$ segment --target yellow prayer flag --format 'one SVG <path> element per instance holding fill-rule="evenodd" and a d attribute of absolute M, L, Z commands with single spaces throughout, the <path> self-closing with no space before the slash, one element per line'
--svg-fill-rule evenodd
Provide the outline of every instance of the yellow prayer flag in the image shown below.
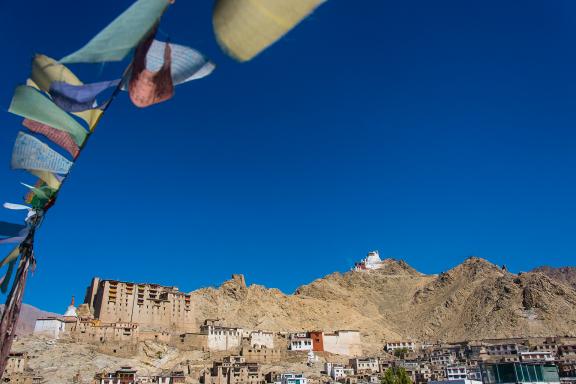
<path fill-rule="evenodd" d="M 37 177 L 41 180 L 45 182 L 50 188 L 57 190 L 60 188 L 61 183 L 56 177 L 53 173 L 47 171 L 39 170 L 34 170 L 30 169 L 29 172 Z"/>
<path fill-rule="evenodd" d="M 272 44 L 293 28 L 316 8 L 326 0 L 217 0 L 213 13 L 213 25 L 218 42 L 224 51 L 239 61 L 248 61 Z"/>
<path fill-rule="evenodd" d="M 57 81 L 62 81 L 74 85 L 82 85 L 83 83 L 66 67 L 55 60 L 47 56 L 40 54 L 38 54 L 33 58 L 31 80 L 42 90 L 48 93 L 52 82 Z"/>
<path fill-rule="evenodd" d="M 65 66 L 53 59 L 45 55 L 37 54 L 34 58 L 32 66 L 32 72 L 31 79 L 27 80 L 27 85 L 34 87 L 48 93 L 50 89 L 50 85 L 55 81 L 62 81 L 72 85 L 83 85 L 82 81 Z M 99 109 L 92 109 L 73 114 L 84 120 L 92 131 L 98 122 L 103 111 Z"/>
<path fill-rule="evenodd" d="M 90 132 L 91 131 L 92 132 L 98 123 L 100 119 L 103 114 L 103 110 L 96 108 L 97 109 L 84 110 L 86 111 L 72 113 L 82 119 L 88 124 Z"/>

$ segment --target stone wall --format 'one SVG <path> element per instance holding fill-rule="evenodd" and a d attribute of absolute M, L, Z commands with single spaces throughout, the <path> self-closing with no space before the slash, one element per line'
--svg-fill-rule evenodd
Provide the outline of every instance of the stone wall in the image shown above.
<path fill-rule="evenodd" d="M 229 328 L 218 328 L 211 331 L 207 336 L 207 342 L 209 350 L 222 351 L 226 351 L 239 348 L 241 346 L 242 338 L 242 331 L 237 329 Z"/>
<path fill-rule="evenodd" d="M 157 342 L 167 344 L 169 343 L 172 337 L 172 333 L 167 331 L 153 330 L 141 330 L 139 333 L 139 340 L 144 341 L 148 340 Z"/>
<path fill-rule="evenodd" d="M 188 351 L 193 350 L 208 351 L 208 335 L 199 333 L 184 333 L 186 334 L 173 335 L 171 336 L 169 344 L 170 345 L 181 350 L 185 350 Z"/>
<path fill-rule="evenodd" d="M 109 342 L 97 343 L 95 345 L 98 352 L 110 355 L 127 358 L 133 357 L 137 355 L 138 351 L 138 343 L 115 342 Z"/>
<path fill-rule="evenodd" d="M 108 324 L 97 321 L 80 321 L 71 326 L 69 331 L 70 337 L 75 340 L 91 343 L 119 342 L 130 343 L 136 343 L 139 338 L 139 328 L 137 324 L 127 323 L 112 323 Z"/>
<path fill-rule="evenodd" d="M 245 346 L 241 349 L 240 353 L 246 360 L 246 362 L 265 364 L 277 362 L 281 361 L 285 357 L 287 352 L 277 349 L 257 348 Z"/>
<path fill-rule="evenodd" d="M 250 333 L 250 346 L 254 346 L 263 347 L 270 349 L 274 349 L 274 334 L 270 332 L 258 331 L 254 331 Z"/>
<path fill-rule="evenodd" d="M 362 346 L 359 331 L 342 331 L 337 331 L 332 334 L 324 334 L 323 339 L 324 351 L 331 353 L 349 356 L 362 356 Z"/>

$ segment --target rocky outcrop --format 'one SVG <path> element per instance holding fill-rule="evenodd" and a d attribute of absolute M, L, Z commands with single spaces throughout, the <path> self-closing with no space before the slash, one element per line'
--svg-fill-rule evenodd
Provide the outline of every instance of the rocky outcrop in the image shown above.
<path fill-rule="evenodd" d="M 576 267 L 563 267 L 557 268 L 546 266 L 542 266 L 534 269 L 532 272 L 537 272 L 542 273 L 551 278 L 558 281 L 570 286 L 576 289 Z"/>

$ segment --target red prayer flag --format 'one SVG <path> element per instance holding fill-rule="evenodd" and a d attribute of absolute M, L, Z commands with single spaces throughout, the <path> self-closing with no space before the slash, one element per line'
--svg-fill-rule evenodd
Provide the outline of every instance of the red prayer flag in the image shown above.
<path fill-rule="evenodd" d="M 43 135 L 49 139 L 53 142 L 61 147 L 71 154 L 75 159 L 79 152 L 79 148 L 69 133 L 59 130 L 42 123 L 32 120 L 28 119 L 24 119 L 22 124 L 27 128 L 33 132 L 38 133 Z"/>
<path fill-rule="evenodd" d="M 155 30 L 148 35 L 146 39 L 141 42 L 136 49 L 132 65 L 132 71 L 128 88 L 130 98 L 135 105 L 142 108 L 170 99 L 173 95 L 174 89 L 171 72 L 171 49 L 167 41 L 165 46 L 164 57 L 164 62 L 161 68 L 156 72 L 150 71 L 146 69 L 146 57 L 155 35 Z"/>

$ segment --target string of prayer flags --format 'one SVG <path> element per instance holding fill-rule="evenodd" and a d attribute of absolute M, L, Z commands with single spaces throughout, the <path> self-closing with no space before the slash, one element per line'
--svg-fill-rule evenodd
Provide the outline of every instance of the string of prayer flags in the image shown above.
<path fill-rule="evenodd" d="M 169 4 L 169 0 L 138 0 L 87 43 L 83 48 L 61 59 L 61 63 L 93 63 L 115 61 L 122 61 L 130 52 L 153 28 L 159 21 L 163 13 Z"/>
<path fill-rule="evenodd" d="M 49 92 L 55 104 L 67 112 L 80 112 L 97 107 L 96 97 L 107 89 L 117 86 L 120 82 L 119 78 L 118 80 L 106 81 L 89 84 L 75 85 L 60 81 L 52 82 Z"/>
<path fill-rule="evenodd" d="M 220 46 L 228 55 L 241 62 L 250 60 L 282 37 L 326 0 L 217 0 L 213 12 L 213 24 L 216 37 Z"/>
<path fill-rule="evenodd" d="M 0 267 L 8 265 L 7 273 L 0 280 L 0 291 L 7 292 L 14 269 L 15 275 L 6 303 L 4 312 L 0 315 L 0 379 L 4 373 L 22 303 L 22 299 L 29 269 L 35 267 L 34 244 L 35 231 L 42 221 L 45 213 L 51 208 L 64 181 L 74 163 L 60 153 L 66 151 L 76 161 L 88 137 L 98 124 L 104 112 L 121 89 L 128 90 L 130 99 L 136 106 L 145 107 L 172 98 L 175 85 L 206 77 L 213 72 L 216 66 L 201 53 L 186 46 L 153 40 L 163 13 L 174 0 L 135 0 L 133 4 L 79 49 L 58 61 L 42 54 L 34 55 L 30 79 L 16 89 L 8 111 L 24 118 L 23 124 L 33 135 L 20 131 L 15 142 L 11 162 L 12 169 L 24 169 L 38 178 L 34 185 L 23 184 L 28 190 L 24 201 L 30 206 L 9 203 L 3 204 L 6 209 L 28 211 L 23 225 L 0 221 L 0 244 L 19 243 L 10 254 L 0 261 Z M 286 34 L 325 0 L 214 0 L 213 25 L 218 42 L 224 51 L 238 61 L 248 61 Z M 122 79 L 85 84 L 62 63 L 100 63 L 123 60 L 134 51 L 130 67 L 125 69 Z M 57 151 L 39 139 L 41 135 L 63 150 Z M 116 87 L 108 100 L 99 100 L 110 87 Z"/>
<path fill-rule="evenodd" d="M 87 131 L 71 116 L 57 106 L 50 100 L 32 87 L 21 85 L 16 88 L 11 104 L 9 108 L 9 112 L 47 125 L 53 128 L 64 131 L 69 133 L 77 145 L 81 146 L 87 135 Z"/>
<path fill-rule="evenodd" d="M 12 155 L 11 165 L 13 169 L 38 170 L 61 174 L 67 174 L 73 163 L 65 158 L 61 155 L 39 140 L 32 136 L 20 131 L 15 142 Z"/>
<path fill-rule="evenodd" d="M 47 125 L 33 120 L 28 119 L 24 119 L 22 124 L 31 131 L 45 136 L 53 142 L 63 148 L 75 158 L 76 158 L 79 152 L 79 147 L 74 141 L 70 134 L 64 131 L 58 130 Z"/>

